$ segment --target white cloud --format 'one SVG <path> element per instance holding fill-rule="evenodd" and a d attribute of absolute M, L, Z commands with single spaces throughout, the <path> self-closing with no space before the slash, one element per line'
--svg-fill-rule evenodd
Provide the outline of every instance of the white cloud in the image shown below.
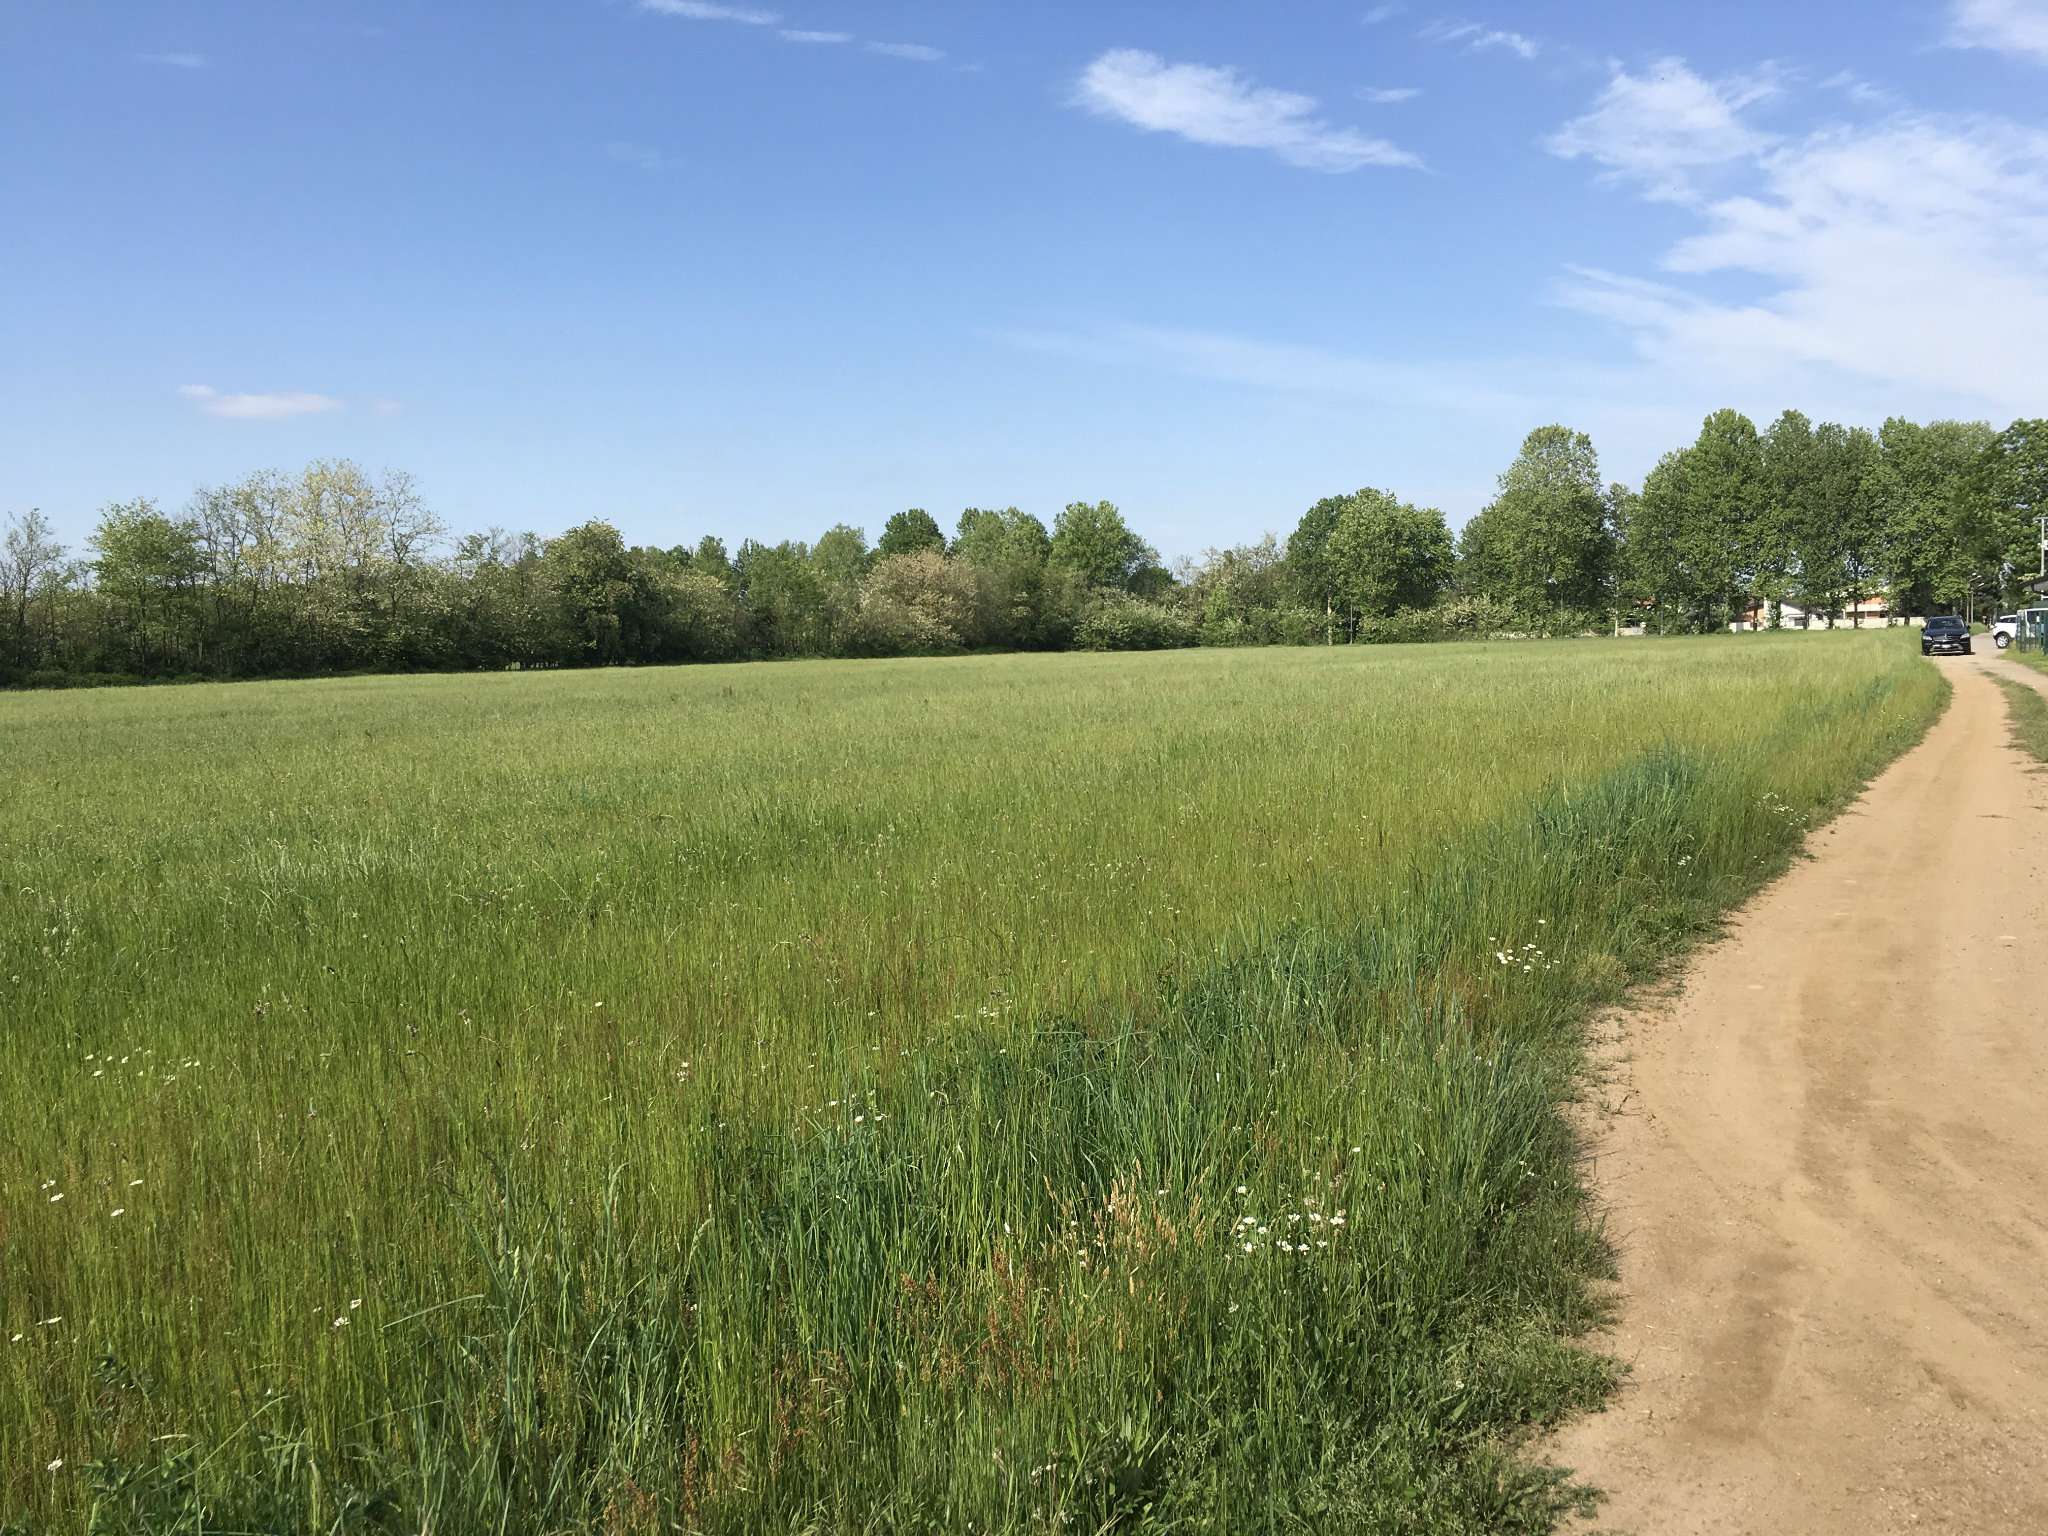
<path fill-rule="evenodd" d="M 2048 354 L 2048 132 L 1999 119 L 1899 114 L 1868 124 L 1831 127 L 1774 147 L 1753 148 L 1741 169 L 1745 192 L 1698 205 L 1699 228 L 1667 251 L 1662 263 L 1669 282 L 1576 268 L 1562 287 L 1563 302 L 1623 326 L 1646 359 L 1665 368 L 1752 378 L 1806 376 L 1848 388 L 1874 388 L 1903 410 L 1928 397 L 1968 402 L 1974 411 L 2021 412 L 2040 408 L 2039 358 Z M 1725 297 L 1732 282 L 1761 289 L 1745 301 Z M 1682 285 L 1687 278 L 1713 278 L 1715 297 Z"/>
<path fill-rule="evenodd" d="M 853 40 L 852 34 L 844 32 L 797 29 L 783 29 L 779 34 L 785 41 L 807 44 L 846 44 Z"/>
<path fill-rule="evenodd" d="M 1122 49 L 1105 52 L 1087 67 L 1076 86 L 1073 103 L 1096 114 L 1124 121 L 1148 132 L 1166 132 L 1206 145 L 1268 150 L 1291 165 L 1327 172 L 1347 172 L 1366 166 L 1420 167 L 1420 158 L 1387 141 L 1330 124 L 1317 116 L 1318 102 L 1311 96 L 1257 86 L 1236 70 L 1195 64 L 1171 64 L 1149 51 Z"/>
<path fill-rule="evenodd" d="M 209 63 L 208 57 L 201 53 L 189 51 L 143 52 L 136 56 L 140 61 L 161 66 L 189 70 L 205 69 Z"/>
<path fill-rule="evenodd" d="M 1954 47 L 1987 49 L 2024 56 L 2048 63 L 2048 0 L 1951 0 L 1948 42 Z"/>
<path fill-rule="evenodd" d="M 1640 183 L 1654 199 L 1685 202 L 1696 196 L 1691 177 L 1697 171 L 1758 155 L 1773 142 L 1772 136 L 1748 125 L 1740 117 L 1744 109 L 1777 93 L 1771 72 L 1714 82 L 1702 79 L 1677 58 L 1656 60 L 1641 77 L 1618 67 L 1592 110 L 1566 124 L 1545 141 L 1550 152 L 1566 159 L 1588 158 L 1604 168 L 1610 177 Z"/>
<path fill-rule="evenodd" d="M 1500 48 L 1511 52 L 1525 60 L 1533 60 L 1540 51 L 1540 45 L 1533 39 L 1521 33 L 1508 30 L 1491 28 L 1475 22 L 1461 22 L 1437 21 L 1424 28 L 1419 35 L 1425 40 L 1446 44 L 1462 44 L 1471 52 Z"/>
<path fill-rule="evenodd" d="M 1361 17 L 1362 24 L 1369 27 L 1382 24 L 1402 12 L 1405 7 L 1399 4 L 1377 4 L 1368 9 Z"/>
<path fill-rule="evenodd" d="M 205 414 L 225 419 L 248 420 L 277 420 L 341 410 L 344 403 L 330 396 L 304 392 L 224 394 L 208 385 L 189 384 L 180 387 L 179 394 L 197 404 Z"/>
<path fill-rule="evenodd" d="M 1407 87 L 1395 88 L 1368 87 L 1357 91 L 1358 99 L 1373 104 L 1398 104 L 1414 99 L 1422 94 L 1420 88 Z"/>
<path fill-rule="evenodd" d="M 644 11 L 691 20 L 727 22 L 758 26 L 775 26 L 781 19 L 778 13 L 749 6 L 713 3 L 709 0 L 639 0 L 640 8 Z"/>
<path fill-rule="evenodd" d="M 615 162 L 652 174 L 660 173 L 668 168 L 670 162 L 664 152 L 654 147 L 630 141 L 621 140 L 608 143 L 605 147 L 605 155 Z"/>
<path fill-rule="evenodd" d="M 1820 82 L 1820 89 L 1838 91 L 1860 105 L 1875 107 L 1896 107 L 1901 104 L 1895 93 L 1866 80 L 1848 70 L 1841 70 Z"/>
<path fill-rule="evenodd" d="M 896 42 L 875 42 L 864 44 L 868 51 L 887 56 L 918 62 L 940 62 L 946 57 L 943 50 L 923 44 Z"/>

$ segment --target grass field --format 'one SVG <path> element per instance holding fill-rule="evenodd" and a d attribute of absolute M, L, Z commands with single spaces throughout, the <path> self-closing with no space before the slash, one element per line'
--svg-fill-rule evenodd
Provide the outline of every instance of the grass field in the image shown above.
<path fill-rule="evenodd" d="M 1518 1429 L 1599 1397 L 1610 1367 L 1572 1346 L 1605 1260 L 1564 1121 L 1586 1011 L 1667 962 L 1934 717 L 1946 687 L 1897 634 L 851 663 L 227 686 L 0 698 L 0 1002 L 7 1028 L 0 1125 L 0 1523 L 38 1531 L 934 1531 L 1543 1530 L 1570 1492 L 1514 1451 Z"/>

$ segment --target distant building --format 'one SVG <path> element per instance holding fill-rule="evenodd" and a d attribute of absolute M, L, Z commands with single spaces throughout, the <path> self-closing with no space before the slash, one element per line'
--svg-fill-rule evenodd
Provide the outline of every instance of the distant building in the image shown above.
<path fill-rule="evenodd" d="M 1811 611 L 1789 600 L 1776 603 L 1779 629 L 1799 630 L 1857 627 L 1881 627 L 1894 623 L 1889 594 L 1881 592 L 1856 599 L 1835 616 Z M 1739 631 L 1771 629 L 1771 604 L 1760 599 L 1752 601 L 1739 619 L 1729 627 Z"/>

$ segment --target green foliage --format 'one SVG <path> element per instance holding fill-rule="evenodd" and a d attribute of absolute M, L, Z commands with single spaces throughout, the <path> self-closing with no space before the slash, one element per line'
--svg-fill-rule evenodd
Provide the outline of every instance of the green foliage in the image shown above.
<path fill-rule="evenodd" d="M 1132 590 L 1158 566 L 1158 555 L 1127 526 L 1118 509 L 1107 501 L 1093 503 L 1077 502 L 1068 505 L 1056 518 L 1049 549 L 1050 564 L 1071 574 L 1086 590 Z"/>
<path fill-rule="evenodd" d="M 1129 651 L 1169 649 L 1197 645 L 1201 637 L 1195 624 L 1172 608 L 1124 593 L 1106 592 L 1093 595 L 1082 608 L 1073 636 L 1076 648 L 1094 651 Z"/>
<path fill-rule="evenodd" d="M 1468 522 L 1459 539 L 1458 586 L 1466 593 L 1495 599 L 1521 612 L 1536 614 L 1599 610 L 1606 607 L 1617 550 L 1610 503 L 1601 480 L 1597 458 L 1590 437 L 1553 424 L 1530 432 L 1514 462 L 1500 478 L 1498 498 Z"/>
<path fill-rule="evenodd" d="M 1047 567 L 1052 538 L 1040 520 L 1013 507 L 998 511 L 970 508 L 962 512 L 951 554 L 974 574 L 977 597 L 976 633 L 984 644 L 1030 649 L 1056 644 L 1058 639 L 1048 621 Z"/>
<path fill-rule="evenodd" d="M 1444 591 L 1454 564 L 1454 545 L 1441 512 L 1400 502 L 1389 492 L 1364 489 L 1343 497 L 1321 556 L 1331 597 L 1340 618 L 1355 628 L 1360 619 L 1389 617 L 1401 609 L 1428 608 Z"/>
<path fill-rule="evenodd" d="M 1973 593 L 1991 594 L 1997 586 L 1995 574 L 1987 568 L 1987 508 L 1980 468 L 1995 436 L 1985 423 L 1939 421 L 1922 426 L 1894 417 L 1883 424 L 1867 491 L 1884 531 L 1884 567 L 1904 610 L 1916 613 L 1962 611 Z"/>
<path fill-rule="evenodd" d="M 1031 658 L 367 681 L 0 697 L 0 864 L 36 872 L 0 890 L 0 1002 L 19 1038 L 0 1088 L 0 1185 L 13 1192 L 0 1281 L 0 1487 L 5 1518 L 34 1530 L 223 1531 L 1295 1530 L 1534 1531 L 1576 1494 L 1514 1454 L 1518 1436 L 1600 1396 L 1612 1368 L 1576 1347 L 1607 1265 L 1564 1117 L 1587 1012 L 1673 958 L 1933 716 L 1943 684 L 1891 635 L 1603 648 L 1580 645 Z"/>
<path fill-rule="evenodd" d="M 935 550 L 883 557 L 875 566 L 862 591 L 857 647 L 871 654 L 940 654 L 961 649 L 974 638 L 979 593 L 972 573 Z"/>
<path fill-rule="evenodd" d="M 1752 595 L 1771 584 L 1774 561 L 1766 545 L 1768 494 L 1762 446 L 1753 424 L 1737 412 L 1725 410 L 1707 416 L 1695 445 L 1665 455 L 1649 475 L 1629 517 L 1624 592 L 1654 602 L 1653 623 L 1659 629 L 1696 632 L 1720 628 L 1743 611 Z"/>
<path fill-rule="evenodd" d="M 914 508 L 891 515 L 874 551 L 878 559 L 902 555 L 945 550 L 946 542 L 943 532 L 935 519 L 922 508 Z"/>

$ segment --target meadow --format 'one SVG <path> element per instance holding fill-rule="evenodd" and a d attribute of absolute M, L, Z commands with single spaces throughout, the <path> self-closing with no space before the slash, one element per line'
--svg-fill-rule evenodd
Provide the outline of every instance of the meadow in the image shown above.
<path fill-rule="evenodd" d="M 1588 1013 L 1676 958 L 1939 712 L 1947 686 L 1897 632 L 1817 636 L 842 662 L 253 684 L 0 697 L 0 1529 L 213 1532 L 1543 1530 L 1580 1494 L 1525 1452 L 1526 1430 L 1601 1398 L 1614 1367 L 1580 1345 L 1609 1259 L 1568 1123 Z"/>

